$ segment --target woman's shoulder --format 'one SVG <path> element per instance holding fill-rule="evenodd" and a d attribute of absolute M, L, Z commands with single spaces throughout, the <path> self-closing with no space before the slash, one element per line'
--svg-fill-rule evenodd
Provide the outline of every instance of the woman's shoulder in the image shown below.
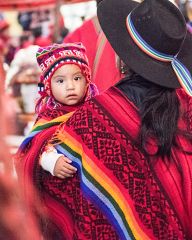
<path fill-rule="evenodd" d="M 179 89 L 178 88 L 177 93 L 180 103 L 180 107 L 181 105 L 182 112 L 186 113 L 186 117 L 187 115 L 191 124 L 192 122 L 192 97 L 187 94 L 183 89 Z"/>
<path fill-rule="evenodd" d="M 192 97 L 187 94 L 184 90 L 185 89 L 180 88 L 176 90 L 177 95 L 181 103 L 182 102 L 183 104 L 187 103 L 185 104 L 190 104 L 188 103 L 192 102 Z"/>

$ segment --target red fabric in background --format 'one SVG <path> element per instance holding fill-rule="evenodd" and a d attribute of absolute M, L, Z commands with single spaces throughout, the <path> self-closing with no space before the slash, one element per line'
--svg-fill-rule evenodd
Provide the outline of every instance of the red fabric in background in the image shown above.
<path fill-rule="evenodd" d="M 92 72 L 92 82 L 96 84 L 98 88 L 99 92 L 101 92 L 107 89 L 116 83 L 121 78 L 118 70 L 116 66 L 116 56 L 114 51 L 111 46 L 107 40 L 100 27 L 96 16 L 86 21 L 78 28 L 74 31 L 69 34 L 64 38 L 64 42 L 82 42 L 84 46 L 85 46 L 87 50 L 87 54 Z"/>

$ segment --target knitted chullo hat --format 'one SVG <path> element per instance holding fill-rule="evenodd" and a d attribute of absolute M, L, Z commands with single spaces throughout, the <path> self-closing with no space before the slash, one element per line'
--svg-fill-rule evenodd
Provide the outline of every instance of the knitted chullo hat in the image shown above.
<path fill-rule="evenodd" d="M 37 61 L 40 67 L 42 72 L 40 77 L 40 81 L 38 85 L 39 87 L 39 92 L 42 96 L 45 95 L 51 95 L 51 87 L 50 89 L 51 83 L 51 78 L 56 70 L 62 66 L 66 64 L 76 64 L 81 69 L 82 73 L 85 77 L 87 82 L 90 83 L 91 79 L 91 71 L 89 67 L 89 64 L 88 59 L 86 55 L 86 50 L 84 46 L 80 43 L 65 43 L 61 44 L 54 44 L 50 46 L 44 47 L 40 47 L 37 52 L 36 55 Z"/>

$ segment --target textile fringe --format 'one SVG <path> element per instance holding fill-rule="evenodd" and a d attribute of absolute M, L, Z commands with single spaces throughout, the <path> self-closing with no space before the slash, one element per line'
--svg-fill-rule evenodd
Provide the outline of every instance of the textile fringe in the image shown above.
<path fill-rule="evenodd" d="M 64 143 L 64 137 L 62 131 L 63 133 L 63 125 L 66 123 L 61 123 L 58 127 L 56 131 L 53 135 L 51 139 L 49 141 L 47 146 L 49 147 L 61 144 L 63 141 Z"/>

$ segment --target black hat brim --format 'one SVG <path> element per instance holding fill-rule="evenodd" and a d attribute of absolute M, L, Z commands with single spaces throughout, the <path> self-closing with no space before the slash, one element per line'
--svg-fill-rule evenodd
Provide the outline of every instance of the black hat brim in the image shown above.
<path fill-rule="evenodd" d="M 171 65 L 171 63 L 159 61 L 149 56 L 140 49 L 134 42 L 128 32 L 126 25 L 126 19 L 128 15 L 133 9 L 139 5 L 139 3 L 134 1 L 126 0 L 104 0 L 98 5 L 97 12 L 98 18 L 102 29 L 106 36 L 108 40 L 117 54 L 131 69 L 146 79 L 152 82 L 165 87 L 172 88 L 177 88 L 181 87 L 176 75 Z M 187 67 L 190 73 L 192 72 L 192 36 L 188 32 L 182 48 L 178 55 L 178 59 Z"/>

